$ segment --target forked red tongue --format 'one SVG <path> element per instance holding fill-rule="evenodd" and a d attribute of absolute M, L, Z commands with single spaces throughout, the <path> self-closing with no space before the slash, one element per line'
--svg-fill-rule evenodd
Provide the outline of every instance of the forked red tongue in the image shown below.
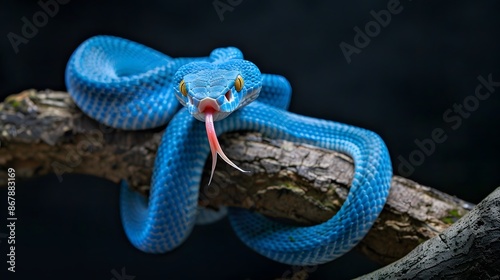
<path fill-rule="evenodd" d="M 240 168 L 235 164 L 226 156 L 222 150 L 218 141 L 214 126 L 213 117 L 214 109 L 210 108 L 206 108 L 204 111 L 205 115 L 205 122 L 207 135 L 210 146 L 212 158 L 212 166 L 210 178 L 208 184 L 210 185 L 213 176 L 217 161 L 217 154 L 219 154 L 222 159 L 228 164 L 234 168 L 242 172 L 249 172 Z"/>

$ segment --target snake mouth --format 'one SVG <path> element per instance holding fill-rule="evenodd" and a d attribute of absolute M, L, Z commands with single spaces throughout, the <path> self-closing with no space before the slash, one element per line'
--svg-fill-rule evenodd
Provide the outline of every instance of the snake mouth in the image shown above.
<path fill-rule="evenodd" d="M 206 97 L 208 98 L 205 98 L 199 102 L 198 107 L 199 112 L 205 113 L 205 111 L 210 110 L 214 112 L 216 112 L 220 111 L 220 106 L 216 100 L 212 98 Z"/>

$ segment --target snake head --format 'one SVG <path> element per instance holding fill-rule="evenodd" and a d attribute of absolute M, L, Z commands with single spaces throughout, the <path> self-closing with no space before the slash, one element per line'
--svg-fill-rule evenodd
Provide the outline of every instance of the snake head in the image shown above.
<path fill-rule="evenodd" d="M 183 106 L 187 107 L 190 114 L 200 121 L 205 121 L 207 109 L 213 112 L 213 120 L 215 121 L 223 119 L 236 110 L 248 104 L 257 98 L 261 89 L 262 81 L 260 70 L 251 62 L 241 59 L 230 59 L 218 62 L 193 62 L 185 65 L 179 68 L 174 77 L 175 96 Z"/>
<path fill-rule="evenodd" d="M 246 172 L 231 161 L 223 152 L 218 141 L 214 125 L 214 121 L 223 119 L 236 110 L 248 104 L 257 98 L 262 86 L 262 77 L 259 69 L 252 63 L 242 59 L 241 53 L 235 48 L 215 49 L 210 56 L 211 63 L 207 61 L 199 62 L 192 62 L 179 68 L 174 76 L 175 95 L 182 105 L 186 107 L 189 113 L 197 119 L 205 123 L 208 140 L 212 156 L 212 168 L 209 185 L 213 176 L 217 161 L 217 154 L 228 164 L 240 171 Z"/>

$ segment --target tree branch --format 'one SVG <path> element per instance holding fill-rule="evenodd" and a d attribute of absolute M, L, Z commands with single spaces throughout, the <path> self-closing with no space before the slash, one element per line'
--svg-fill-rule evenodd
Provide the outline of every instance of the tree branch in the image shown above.
<path fill-rule="evenodd" d="M 85 116 L 74 104 L 66 92 L 28 90 L 7 98 L 0 106 L 0 169 L 15 168 L 17 178 L 25 178 L 53 173 L 62 181 L 67 173 L 82 173 L 106 178 L 117 183 L 123 178 L 128 180 L 132 188 L 146 195 L 149 189 L 149 182 L 157 148 L 164 128 L 141 131 L 123 131 L 106 127 Z M 206 166 L 200 196 L 200 205 L 216 208 L 221 205 L 247 208 L 277 219 L 302 225 L 308 225 L 320 223 L 332 217 L 341 206 L 347 195 L 353 174 L 353 160 L 346 155 L 312 146 L 297 144 L 285 141 L 268 139 L 257 133 L 246 132 L 226 134 L 220 137 L 221 144 L 227 155 L 245 169 L 252 171 L 251 177 L 222 164 L 218 165 L 212 184 L 207 186 L 210 165 Z M 394 176 L 390 193 L 386 206 L 369 233 L 357 247 L 369 257 L 385 265 L 401 258 L 421 243 L 436 236 L 469 211 L 474 206 L 467 202 L 399 176 Z M 0 174 L 0 185 L 6 185 L 6 171 Z"/>
<path fill-rule="evenodd" d="M 358 279 L 498 279 L 500 274 L 500 186 L 472 210 L 457 222 L 437 236 L 420 245 L 407 255 L 394 263 L 369 274 L 363 276 Z"/>

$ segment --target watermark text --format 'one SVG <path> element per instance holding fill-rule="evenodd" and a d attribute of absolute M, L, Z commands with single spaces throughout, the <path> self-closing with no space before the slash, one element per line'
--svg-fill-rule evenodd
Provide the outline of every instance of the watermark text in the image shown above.
<path fill-rule="evenodd" d="M 15 272 L 16 262 L 16 246 L 15 248 L 16 240 L 16 223 L 17 219 L 16 215 L 15 198 L 16 182 L 16 178 L 15 169 L 11 168 L 8 168 L 7 173 L 7 185 L 8 189 L 7 196 L 7 200 L 8 204 L 7 208 L 8 212 L 7 219 L 8 239 L 7 241 L 8 245 L 7 261 L 8 267 L 8 271 Z"/>

